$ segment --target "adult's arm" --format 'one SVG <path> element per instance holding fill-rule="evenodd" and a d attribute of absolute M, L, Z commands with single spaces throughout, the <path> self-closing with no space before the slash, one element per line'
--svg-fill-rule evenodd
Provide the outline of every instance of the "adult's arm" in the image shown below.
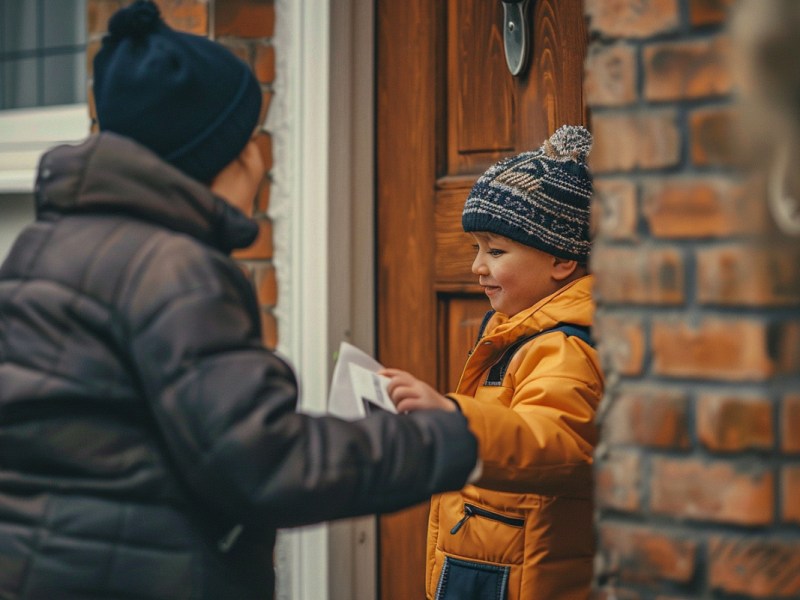
<path fill-rule="evenodd" d="M 206 504 L 245 524 L 285 527 L 362 514 L 393 511 L 424 500 L 434 493 L 462 487 L 476 462 L 477 444 L 462 414 L 433 411 L 400 416 L 382 412 L 353 423 L 331 417 L 313 417 L 296 412 L 298 388 L 290 366 L 261 345 L 257 303 L 249 283 L 231 260 L 188 240 L 176 241 L 174 236 L 165 243 L 153 243 L 131 280 L 123 312 L 127 315 L 132 349 L 132 360 L 172 462 L 186 484 Z"/>

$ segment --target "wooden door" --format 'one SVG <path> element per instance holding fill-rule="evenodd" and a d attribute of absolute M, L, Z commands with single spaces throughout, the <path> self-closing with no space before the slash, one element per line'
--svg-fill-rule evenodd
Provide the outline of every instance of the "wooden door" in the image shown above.
<path fill-rule="evenodd" d="M 536 148 L 560 125 L 586 123 L 582 97 L 582 76 L 587 40 L 581 0 L 530 0 L 528 18 L 532 39 L 530 62 L 520 77 L 511 76 L 506 65 L 503 40 L 503 10 L 501 0 L 377 0 L 376 52 L 377 108 L 377 344 L 379 358 L 384 365 L 406 369 L 444 391 L 453 389 L 482 317 L 489 306 L 470 270 L 472 258 L 471 238 L 461 231 L 460 216 L 464 201 L 477 176 L 501 157 Z M 424 598 L 424 583 L 427 503 L 380 519 L 380 600 L 412 600 Z"/>

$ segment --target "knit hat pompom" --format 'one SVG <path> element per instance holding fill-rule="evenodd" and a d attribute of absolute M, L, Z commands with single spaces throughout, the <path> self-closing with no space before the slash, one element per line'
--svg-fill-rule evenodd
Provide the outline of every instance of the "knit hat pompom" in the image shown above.
<path fill-rule="evenodd" d="M 131 5 L 120 10 L 112 16 L 108 24 L 108 30 L 110 35 L 115 38 L 131 37 L 136 39 L 141 38 L 155 31 L 161 21 L 159 8 L 155 3 L 149 0 L 138 0 Z"/>
<path fill-rule="evenodd" d="M 592 146 L 593 139 L 591 134 L 587 129 L 582 126 L 571 126 L 563 125 L 544 143 L 543 149 L 549 157 L 556 159 L 570 159 L 585 163 Z"/>
<path fill-rule="evenodd" d="M 538 149 L 504 159 L 489 168 L 475 183 L 465 204 L 462 216 L 462 225 L 465 232 L 486 232 L 498 234 L 561 258 L 586 263 L 590 254 L 589 205 L 592 193 L 592 179 L 585 161 L 592 147 L 592 136 L 585 127 L 563 125 Z"/>

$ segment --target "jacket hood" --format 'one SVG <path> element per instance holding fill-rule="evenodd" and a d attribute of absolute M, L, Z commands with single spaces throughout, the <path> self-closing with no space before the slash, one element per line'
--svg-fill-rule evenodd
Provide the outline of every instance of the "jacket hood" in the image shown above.
<path fill-rule="evenodd" d="M 91 136 L 80 144 L 58 146 L 45 153 L 40 161 L 35 190 L 37 218 L 44 219 L 53 214 L 88 213 L 126 213 L 134 217 L 157 223 L 172 230 L 190 235 L 225 252 L 249 246 L 258 234 L 258 225 L 237 209 L 215 194 L 205 185 L 191 178 L 162 160 L 153 152 L 129 139 L 112 133 L 105 132 Z"/>
<path fill-rule="evenodd" d="M 516 338 L 536 333 L 563 323 L 586 326 L 591 326 L 595 307 L 591 296 L 594 279 L 594 275 L 587 275 L 566 285 L 529 308 L 524 310 L 510 318 L 502 313 L 495 313 L 484 329 L 502 337 Z"/>

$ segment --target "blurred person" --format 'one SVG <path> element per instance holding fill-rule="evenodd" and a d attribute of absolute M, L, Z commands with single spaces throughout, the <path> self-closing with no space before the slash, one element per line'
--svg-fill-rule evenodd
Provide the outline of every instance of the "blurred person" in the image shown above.
<path fill-rule="evenodd" d="M 742 117 L 735 130 L 738 136 L 736 147 L 737 156 L 751 166 L 763 171 L 767 176 L 767 200 L 776 224 L 783 233 L 796 236 L 800 234 L 800 170 L 792 168 L 800 156 L 800 72 L 797 65 L 800 52 L 800 38 L 797 33 L 800 26 L 800 4 L 795 0 L 738 0 L 733 6 L 731 32 L 734 40 L 731 65 L 739 90 L 743 108 Z"/>
<path fill-rule="evenodd" d="M 357 423 L 296 413 L 298 386 L 290 366 L 261 343 L 258 304 L 251 285 L 229 252 L 253 243 L 259 228 L 246 214 L 265 172 L 252 136 L 258 124 L 262 93 L 249 68 L 220 44 L 168 28 L 154 3 L 140 0 L 114 14 L 94 63 L 94 93 L 100 132 L 78 145 L 54 147 L 41 158 L 36 185 L 36 222 L 21 233 L 0 270 L 0 598 L 48 600 L 102 598 L 243 600 L 274 597 L 273 551 L 276 529 L 406 507 L 444 490 L 460 489 L 477 462 L 476 442 L 463 415 L 443 411 L 393 415 L 382 411 Z"/>

